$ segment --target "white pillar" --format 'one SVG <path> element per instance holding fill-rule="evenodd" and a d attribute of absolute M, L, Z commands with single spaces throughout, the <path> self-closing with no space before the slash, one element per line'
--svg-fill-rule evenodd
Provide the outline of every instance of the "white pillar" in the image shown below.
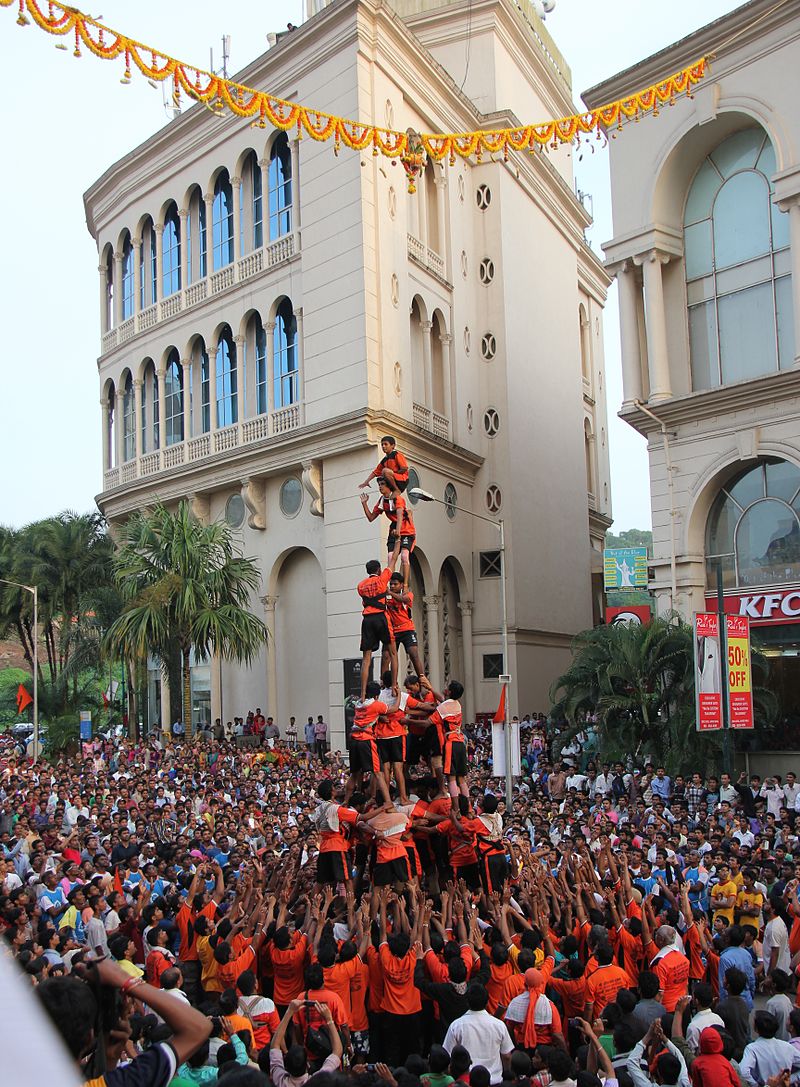
<path fill-rule="evenodd" d="M 300 418 L 300 426 L 305 422 L 305 413 L 304 409 L 305 401 L 305 382 L 303 334 L 303 310 L 301 306 L 293 310 L 296 321 L 296 352 L 298 379 L 297 393 L 298 397 Z"/>
<path fill-rule="evenodd" d="M 432 362 L 431 339 L 432 322 L 428 321 L 420 322 L 420 327 L 422 334 L 423 357 L 425 388 L 425 399 L 424 403 L 425 407 L 430 409 L 432 406 Z M 424 186 L 421 186 L 417 196 L 423 190 Z"/>
<path fill-rule="evenodd" d="M 794 331 L 795 335 L 794 346 L 795 366 L 800 365 L 800 193 L 792 199 L 788 207 L 790 223 L 791 267 L 792 291 L 794 318 Z M 785 205 L 782 201 L 781 210 L 785 210 Z"/>
<path fill-rule="evenodd" d="M 189 219 L 189 211 L 186 209 L 179 210 L 180 228 L 180 267 L 181 271 L 180 282 L 181 289 L 184 290 L 188 287 L 190 280 L 190 271 L 188 262 L 189 252 L 189 246 L 187 243 L 189 239 L 191 227 Z"/>
<path fill-rule="evenodd" d="M 170 691 L 170 686 L 168 677 L 162 672 L 160 673 L 161 730 L 167 739 L 171 736 Z"/>
<path fill-rule="evenodd" d="M 209 276 L 213 273 L 213 210 L 214 196 L 213 192 L 204 196 L 206 212 L 206 269 Z M 198 279 L 199 277 L 199 255 L 198 257 Z M 198 254 L 199 252 L 199 239 L 198 241 Z"/>
<path fill-rule="evenodd" d="M 124 458 L 124 420 L 123 395 L 119 389 L 115 389 L 115 394 L 113 420 L 115 448 L 115 467 L 119 468 L 123 464 Z"/>
<path fill-rule="evenodd" d="M 231 180 L 233 199 L 233 261 L 235 265 L 242 254 L 241 249 L 242 242 L 241 219 L 241 177 L 233 177 Z"/>
<path fill-rule="evenodd" d="M 140 307 L 142 275 L 141 257 L 142 249 L 142 238 L 136 238 L 132 240 L 133 249 L 134 271 L 134 297 L 133 310 L 134 314 L 139 313 L 142 307 Z"/>
<path fill-rule="evenodd" d="M 237 336 L 234 340 L 236 352 L 237 398 L 237 422 L 242 423 L 245 418 L 246 399 L 245 392 L 245 358 L 246 344 L 244 336 Z"/>
<path fill-rule="evenodd" d="M 143 381 L 136 379 L 134 383 L 135 407 L 135 456 L 138 463 L 142 455 L 142 405 L 143 399 L 142 395 L 143 387 Z"/>
<path fill-rule="evenodd" d="M 101 336 L 105 335 L 110 329 L 111 317 L 108 306 L 108 293 L 107 270 L 105 265 L 98 266 L 99 278 L 99 294 L 100 310 Z"/>
<path fill-rule="evenodd" d="M 439 255 L 444 258 L 446 249 L 445 238 L 445 205 L 447 185 L 447 180 L 443 173 L 436 170 L 434 176 L 436 191 L 437 206 L 436 209 L 437 220 L 438 250 Z"/>
<path fill-rule="evenodd" d="M 153 300 L 154 302 L 163 298 L 163 284 L 162 280 L 163 274 L 163 237 L 164 223 L 157 223 L 154 228 L 156 232 L 156 296 Z"/>
<path fill-rule="evenodd" d="M 186 359 L 180 359 L 181 363 L 183 378 L 183 425 L 184 441 L 188 441 L 193 436 L 192 423 L 192 414 L 194 405 L 192 393 L 193 391 L 192 380 L 193 370 L 191 357 Z"/>
<path fill-rule="evenodd" d="M 440 341 L 442 345 L 442 354 L 443 406 L 443 413 L 451 423 L 451 431 L 450 436 L 452 441 L 453 400 L 451 390 L 451 375 L 450 364 L 453 336 L 447 332 L 440 336 Z"/>
<path fill-rule="evenodd" d="M 266 336 L 266 388 L 267 394 L 266 409 L 269 416 L 274 410 L 274 332 L 276 321 L 266 321 L 264 325 Z"/>
<path fill-rule="evenodd" d="M 267 667 L 266 715 L 277 719 L 278 712 L 277 695 L 277 682 L 276 631 L 276 611 L 277 597 L 266 596 L 261 599 L 265 610 L 265 624 L 268 634 L 265 651 Z"/>
<path fill-rule="evenodd" d="M 464 665 L 463 683 L 465 690 L 465 703 L 464 708 L 467 722 L 474 722 L 474 677 L 472 615 L 473 605 L 472 601 L 463 601 L 458 604 L 461 615 L 463 659 Z"/>
<path fill-rule="evenodd" d="M 209 398 L 210 432 L 216 431 L 218 426 L 217 403 L 217 383 L 216 364 L 217 346 L 216 342 L 212 342 L 208 347 L 209 371 Z"/>
<path fill-rule="evenodd" d="M 440 625 L 439 618 L 439 612 L 440 598 L 435 595 L 427 595 L 423 598 L 426 609 L 428 636 L 428 659 L 425 663 L 427 668 L 427 674 L 435 690 L 440 690 L 442 681 Z"/>
<path fill-rule="evenodd" d="M 292 231 L 299 235 L 301 228 L 301 205 L 300 194 L 299 171 L 300 142 L 296 137 L 290 141 L 290 147 L 292 170 L 291 184 L 292 206 Z"/>
<path fill-rule="evenodd" d="M 270 242 L 269 209 L 269 158 L 261 158 L 258 163 L 261 170 L 262 214 L 262 243 L 265 247 Z"/>
<path fill-rule="evenodd" d="M 165 368 L 161 368 L 157 371 L 158 385 L 158 408 L 159 430 L 159 450 L 164 450 L 166 447 L 167 430 L 166 425 L 166 408 L 165 385 Z"/>
<path fill-rule="evenodd" d="M 642 398 L 641 361 L 637 302 L 638 288 L 635 265 L 632 261 L 624 261 L 617 273 L 617 279 L 619 295 L 623 389 L 623 405 L 629 405 Z"/>
<path fill-rule="evenodd" d="M 102 411 L 102 461 L 104 473 L 110 470 L 112 457 L 111 456 L 110 415 L 109 403 L 107 398 L 102 398 L 100 404 Z"/>
<path fill-rule="evenodd" d="M 645 314 L 648 354 L 649 385 L 650 383 L 649 402 L 654 403 L 669 399 L 672 395 L 669 370 L 662 274 L 662 265 L 668 262 L 669 256 L 654 248 L 640 258 L 643 270 Z"/>
<path fill-rule="evenodd" d="M 113 320 L 114 327 L 118 327 L 122 322 L 122 296 L 123 260 L 124 258 L 122 252 L 115 252 L 114 259 L 113 308 L 114 309 Z"/>

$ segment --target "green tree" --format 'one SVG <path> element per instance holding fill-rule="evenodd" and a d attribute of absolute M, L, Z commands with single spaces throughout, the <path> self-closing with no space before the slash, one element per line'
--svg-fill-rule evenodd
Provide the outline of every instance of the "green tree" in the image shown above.
<path fill-rule="evenodd" d="M 561 746 L 585 727 L 586 715 L 596 716 L 600 748 L 607 759 L 623 759 L 648 754 L 675 773 L 709 765 L 720 757 L 721 733 L 697 733 L 695 729 L 695 694 L 692 628 L 676 617 L 659 617 L 642 626 L 603 626 L 580 633 L 573 642 L 573 659 L 569 669 L 552 685 L 553 717 L 562 723 L 558 739 Z M 762 686 L 768 662 L 756 652 L 753 656 L 755 714 L 757 726 L 767 728 L 773 724 L 778 710 L 774 696 Z"/>
<path fill-rule="evenodd" d="M 139 663 L 152 653 L 166 670 L 176 650 L 181 660 L 183 719 L 187 729 L 191 730 L 190 678 L 190 651 L 204 659 L 213 654 L 249 664 L 268 637 L 264 623 L 249 611 L 250 596 L 259 588 L 260 576 L 255 561 L 238 554 L 230 527 L 223 521 L 205 525 L 192 515 L 188 501 L 183 500 L 173 514 L 162 504 L 132 516 L 122 530 L 114 560 L 115 576 L 123 598 L 123 610 L 107 632 L 106 646 Z"/>
<path fill-rule="evenodd" d="M 640 547 L 647 547 L 649 558 L 653 553 L 653 535 L 651 530 L 628 529 L 616 534 L 607 532 L 605 546 L 609 548 Z"/>

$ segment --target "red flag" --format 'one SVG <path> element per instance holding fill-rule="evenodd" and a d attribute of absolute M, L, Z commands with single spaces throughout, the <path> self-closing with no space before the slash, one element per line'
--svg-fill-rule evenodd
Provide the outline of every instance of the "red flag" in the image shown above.
<path fill-rule="evenodd" d="M 103 708 L 108 708 L 109 704 L 109 699 L 107 694 L 104 690 L 102 693 Z"/>
<path fill-rule="evenodd" d="M 113 884 L 115 892 L 124 893 L 123 883 L 120 874 L 118 867 L 115 871 Z"/>
<path fill-rule="evenodd" d="M 21 682 L 18 687 L 16 698 L 17 710 L 17 714 L 22 714 L 28 705 L 29 705 L 33 702 L 33 698 L 25 688 Z"/>
<path fill-rule="evenodd" d="M 505 719 L 506 695 L 506 684 L 504 683 L 501 687 L 501 695 L 498 708 L 493 718 L 493 723 L 504 723 Z"/>

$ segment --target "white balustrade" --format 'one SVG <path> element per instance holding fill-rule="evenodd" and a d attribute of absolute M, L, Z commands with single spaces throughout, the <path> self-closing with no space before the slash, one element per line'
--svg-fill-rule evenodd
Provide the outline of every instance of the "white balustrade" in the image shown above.
<path fill-rule="evenodd" d="M 425 247 L 422 241 L 418 239 L 413 235 L 409 233 L 407 237 L 408 255 L 423 265 L 426 265 Z"/>
<path fill-rule="evenodd" d="M 214 434 L 214 452 L 222 452 L 237 447 L 239 443 L 239 431 L 238 424 L 234 424 L 218 430 Z"/>
<path fill-rule="evenodd" d="M 181 311 L 182 305 L 182 297 L 180 292 L 173 294 L 161 301 L 160 305 L 161 317 L 162 320 L 172 317 Z"/>
<path fill-rule="evenodd" d="M 242 281 L 256 274 L 262 270 L 263 264 L 263 249 L 257 249 L 239 260 L 238 265 L 239 281 Z"/>
<path fill-rule="evenodd" d="M 207 433 L 190 440 L 187 444 L 188 448 L 188 461 L 195 461 L 203 458 L 209 455 L 211 450 L 211 435 Z"/>
<path fill-rule="evenodd" d="M 155 450 L 142 456 L 139 465 L 140 470 L 139 475 L 143 477 L 155 474 L 160 470 L 161 463 L 159 450 Z"/>
<path fill-rule="evenodd" d="M 230 264 L 213 274 L 210 279 L 211 287 L 211 294 L 214 295 L 226 289 L 234 284 L 234 265 Z"/>
<path fill-rule="evenodd" d="M 276 411 L 272 413 L 272 434 L 275 435 L 287 432 L 298 427 L 300 418 L 299 409 L 299 405 L 295 404 Z"/>
<path fill-rule="evenodd" d="M 119 481 L 119 469 L 115 468 L 107 470 L 104 474 L 104 490 L 109 490 L 117 486 Z"/>
<path fill-rule="evenodd" d="M 163 460 L 163 465 L 164 469 L 169 469 L 184 463 L 185 457 L 185 447 L 183 442 L 166 447 L 164 451 Z"/>
<path fill-rule="evenodd" d="M 208 279 L 203 279 L 189 286 L 185 291 L 186 307 L 190 307 L 203 300 L 207 297 Z"/>
<path fill-rule="evenodd" d="M 269 268 L 279 263 L 292 257 L 295 251 L 295 237 L 292 233 L 278 239 L 270 244 L 266 248 L 266 263 Z"/>
<path fill-rule="evenodd" d="M 412 417 L 414 425 L 427 430 L 431 430 L 431 410 L 424 406 L 414 403 L 412 406 Z"/>
<path fill-rule="evenodd" d="M 445 417 L 438 413 L 432 411 L 432 429 L 435 436 L 449 441 L 449 420 Z"/>
<path fill-rule="evenodd" d="M 121 344 L 126 342 L 133 338 L 136 332 L 135 323 L 135 317 L 131 317 L 118 327 L 118 343 Z"/>
<path fill-rule="evenodd" d="M 439 276 L 444 278 L 444 260 L 439 254 L 429 248 L 427 251 L 427 267 Z"/>
<path fill-rule="evenodd" d="M 154 327 L 158 320 L 158 305 L 154 304 L 141 312 L 138 316 L 138 331 L 142 332 Z"/>
<path fill-rule="evenodd" d="M 124 484 L 130 482 L 136 478 L 137 474 L 137 463 L 134 459 L 123 463 L 120 470 L 120 483 Z"/>
<path fill-rule="evenodd" d="M 248 443 L 264 439 L 269 437 L 269 417 L 266 415 L 260 415 L 255 418 L 245 421 L 242 428 L 243 438 L 243 443 Z"/>
<path fill-rule="evenodd" d="M 117 345 L 118 339 L 118 334 L 117 329 L 111 329 L 102 336 L 102 353 L 104 354 L 112 349 Z"/>

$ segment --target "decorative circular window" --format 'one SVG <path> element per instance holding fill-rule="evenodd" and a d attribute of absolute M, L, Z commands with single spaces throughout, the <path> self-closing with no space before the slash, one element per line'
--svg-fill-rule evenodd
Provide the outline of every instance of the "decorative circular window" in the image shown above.
<path fill-rule="evenodd" d="M 462 250 L 460 257 L 460 265 L 463 278 L 467 278 L 468 272 L 468 260 L 467 256 L 466 251 Z"/>
<path fill-rule="evenodd" d="M 485 432 L 490 437 L 495 437 L 500 428 L 500 419 L 499 414 L 495 408 L 489 408 L 484 412 L 483 423 Z"/>
<path fill-rule="evenodd" d="M 228 498 L 225 508 L 225 519 L 229 526 L 234 529 L 238 529 L 243 525 L 246 511 L 244 502 L 240 494 L 235 493 Z"/>
<path fill-rule="evenodd" d="M 390 218 L 394 221 L 396 214 L 396 193 L 394 187 L 390 186 L 388 193 L 388 209 Z"/>
<path fill-rule="evenodd" d="M 463 175 L 459 173 L 457 181 L 457 188 L 459 200 L 463 203 L 465 196 L 465 184 Z"/>
<path fill-rule="evenodd" d="M 456 513 L 456 508 L 458 497 L 456 489 L 452 483 L 448 483 L 444 490 L 444 502 L 446 515 L 451 521 L 455 519 Z"/>
<path fill-rule="evenodd" d="M 476 201 L 478 209 L 482 211 L 487 210 L 490 205 L 492 197 L 491 191 L 487 185 L 481 183 L 476 192 Z"/>
<path fill-rule="evenodd" d="M 484 360 L 489 361 L 495 357 L 496 351 L 496 339 L 493 333 L 487 332 L 482 336 L 481 345 L 481 352 Z"/>
<path fill-rule="evenodd" d="M 481 283 L 484 285 L 490 284 L 493 280 L 495 272 L 493 262 L 491 258 L 486 257 L 481 262 L 479 268 L 479 275 Z"/>
<path fill-rule="evenodd" d="M 409 500 L 412 505 L 416 505 L 420 501 L 418 497 L 411 493 L 415 489 L 420 487 L 420 479 L 418 473 L 414 468 L 409 468 L 408 481 L 406 494 L 408 495 Z"/>
<path fill-rule="evenodd" d="M 303 490 L 301 482 L 293 476 L 284 481 L 281 487 L 279 501 L 281 512 L 287 517 L 294 517 L 299 511 L 302 504 L 303 494 Z"/>
<path fill-rule="evenodd" d="M 502 494 L 500 489 L 496 484 L 491 484 L 487 487 L 486 496 L 486 504 L 490 513 L 497 513 L 500 509 L 502 505 Z"/>
<path fill-rule="evenodd" d="M 470 330 L 468 326 L 466 326 L 463 334 L 465 354 L 470 355 L 471 345 L 471 335 Z"/>

